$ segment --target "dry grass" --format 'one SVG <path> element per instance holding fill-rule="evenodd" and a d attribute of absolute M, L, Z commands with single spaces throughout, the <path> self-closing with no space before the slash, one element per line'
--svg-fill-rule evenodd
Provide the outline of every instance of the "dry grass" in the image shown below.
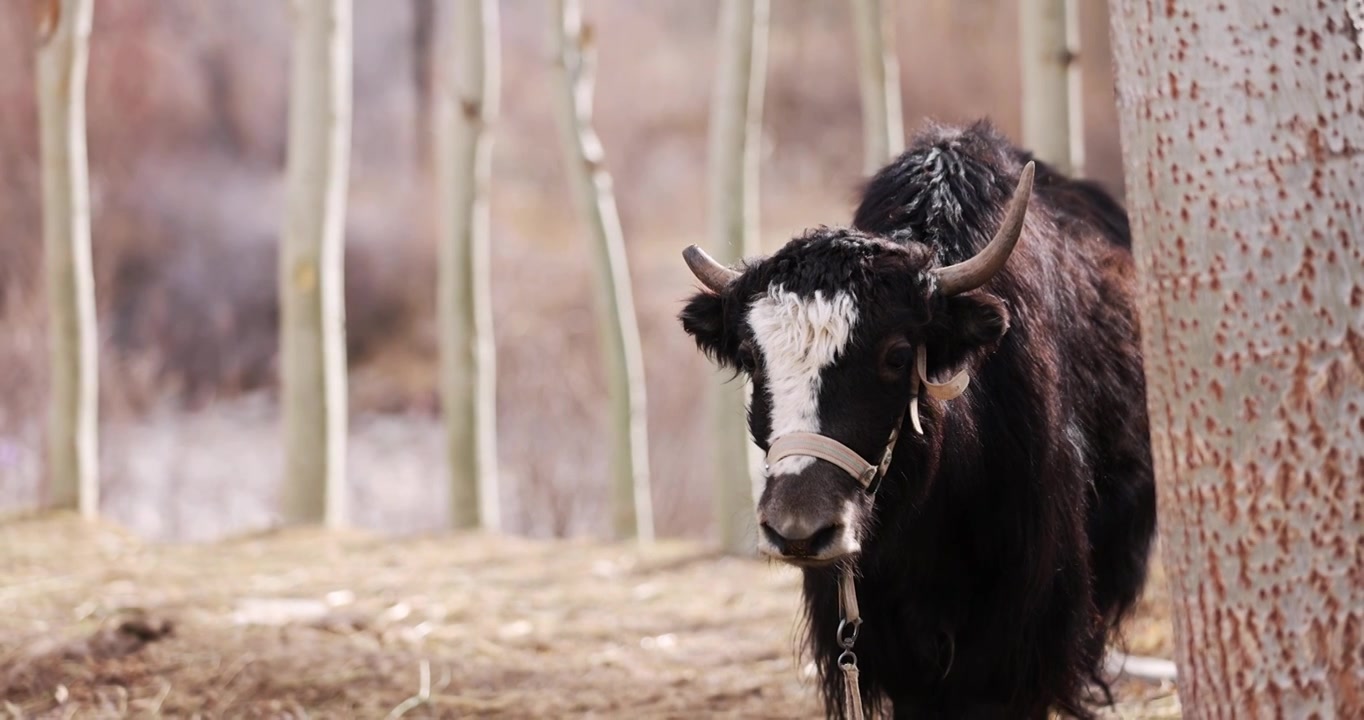
<path fill-rule="evenodd" d="M 819 714 L 810 673 L 796 651 L 797 576 L 792 571 L 747 560 L 715 556 L 692 544 L 663 544 L 644 552 L 625 545 L 537 541 L 469 535 L 395 541 L 360 534 L 289 530 L 207 545 L 148 545 L 110 527 L 85 524 L 64 515 L 16 519 L 0 528 L 0 708 L 17 717 L 470 717 L 814 717 Z M 1171 718 L 1180 716 L 1172 691 L 1132 684 L 1121 687 L 1120 718 Z M 1168 627 L 1157 592 L 1134 627 L 1133 652 L 1168 651 Z"/>

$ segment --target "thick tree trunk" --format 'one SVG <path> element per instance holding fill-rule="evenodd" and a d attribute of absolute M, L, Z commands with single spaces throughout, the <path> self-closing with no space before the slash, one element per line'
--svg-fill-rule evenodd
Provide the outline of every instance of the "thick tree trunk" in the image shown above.
<path fill-rule="evenodd" d="M 499 29 L 496 0 L 457 0 L 453 7 L 445 91 L 440 94 L 442 138 L 440 165 L 441 231 L 438 312 L 441 343 L 441 385 L 451 484 L 451 520 L 455 528 L 483 527 L 494 530 L 500 527 L 497 479 L 495 350 L 493 337 L 490 280 L 489 193 L 493 143 L 491 128 L 498 110 Z"/>
<path fill-rule="evenodd" d="M 870 176 L 903 151 L 904 137 L 899 69 L 894 40 L 893 2 L 891 17 L 886 17 L 880 0 L 852 0 L 854 30 L 857 39 L 859 78 L 863 124 L 864 152 L 863 170 Z"/>
<path fill-rule="evenodd" d="M 711 244 L 719 261 L 732 265 L 760 252 L 758 192 L 769 7 L 768 0 L 726 0 L 721 4 L 718 57 L 709 132 L 709 204 Z M 713 474 L 714 505 L 722 548 L 731 553 L 750 553 L 755 546 L 754 495 L 760 476 L 761 459 L 749 437 L 744 408 L 750 388 L 737 380 L 730 383 L 726 372 L 712 390 L 711 407 L 715 447 Z"/>
<path fill-rule="evenodd" d="M 1019 7 L 1020 44 L 1022 72 L 1023 144 L 1040 158 L 1068 174 L 1079 175 L 1083 172 L 1084 150 L 1083 125 L 1083 100 L 1079 65 L 1077 61 L 1080 31 L 1078 0 L 1024 0 Z"/>
<path fill-rule="evenodd" d="M 1128 193 L 1141 284 L 1143 333 L 1153 450 L 1160 491 L 1162 546 L 1171 583 L 1182 701 L 1191 718 L 1364 717 L 1364 337 L 1364 5 L 1357 0 L 1294 3 L 1260 0 L 1220 3 L 1110 0 Z"/>
<path fill-rule="evenodd" d="M 43 227 L 49 314 L 51 381 L 48 438 L 51 504 L 63 508 L 78 508 L 82 516 L 93 517 L 98 511 L 97 431 L 98 365 L 94 284 L 91 253 L 89 184 L 86 145 L 85 96 L 89 38 L 92 26 L 93 0 L 45 0 L 35 4 L 38 37 L 37 82 L 43 203 Z"/>
<path fill-rule="evenodd" d="M 590 28 L 583 23 L 578 0 L 552 0 L 550 14 L 550 36 L 554 105 L 560 130 L 573 197 L 593 239 L 597 273 L 598 302 L 611 406 L 613 528 L 618 537 L 636 536 L 642 542 L 653 541 L 652 495 L 649 482 L 644 367 L 623 236 L 601 143 L 592 126 L 594 52 Z"/>
<path fill-rule="evenodd" d="M 282 404 L 286 462 L 282 508 L 285 522 L 342 524 L 345 517 L 345 448 L 347 423 L 346 366 L 344 334 L 343 259 L 351 119 L 352 8 L 350 0 L 295 0 L 294 31 L 289 118 L 287 177 L 288 207 L 280 258 Z"/>

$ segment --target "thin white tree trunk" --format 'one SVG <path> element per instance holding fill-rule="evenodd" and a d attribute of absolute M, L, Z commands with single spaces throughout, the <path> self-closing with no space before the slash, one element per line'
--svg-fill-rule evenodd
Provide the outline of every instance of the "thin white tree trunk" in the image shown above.
<path fill-rule="evenodd" d="M 411 0 L 412 20 L 411 48 L 412 58 L 412 87 L 414 96 L 413 125 L 414 136 L 415 165 L 424 176 L 432 168 L 436 153 L 433 149 L 434 127 L 438 123 L 433 121 L 433 106 L 439 106 L 435 85 L 437 76 L 435 69 L 441 33 L 436 32 L 440 13 L 435 0 Z"/>
<path fill-rule="evenodd" d="M 51 504 L 63 508 L 77 508 L 84 517 L 96 516 L 99 501 L 97 415 L 98 385 L 98 356 L 93 272 L 91 252 L 89 183 L 86 146 L 85 98 L 89 40 L 93 15 L 93 0 L 45 0 L 37 5 L 37 82 L 43 203 L 43 228 L 49 316 L 51 378 L 48 435 Z"/>
<path fill-rule="evenodd" d="M 295 0 L 287 170 L 288 207 L 280 260 L 282 403 L 285 446 L 285 472 L 282 508 L 285 522 L 340 524 L 346 520 L 345 460 L 347 423 L 346 354 L 344 333 L 343 260 L 351 122 L 352 8 L 350 0 Z"/>
<path fill-rule="evenodd" d="M 759 177 L 769 9 L 768 0 L 724 0 L 720 8 L 719 45 L 709 131 L 709 212 L 711 244 L 717 258 L 730 266 L 760 253 L 759 218 Z M 722 547 L 730 553 L 751 553 L 755 544 L 754 491 L 761 486 L 760 457 L 749 438 L 744 407 L 751 389 L 740 381 L 726 382 L 727 373 L 712 390 L 711 407 L 715 447 L 713 478 L 715 517 Z"/>
<path fill-rule="evenodd" d="M 492 126 L 497 114 L 499 86 L 499 34 L 497 0 L 458 0 L 454 3 L 444 92 L 440 93 L 442 139 L 440 161 L 441 230 L 438 313 L 441 343 L 441 383 L 451 487 L 451 517 L 454 528 L 500 528 L 497 477 L 496 412 L 496 376 L 490 282 L 489 193 L 493 144 Z"/>
<path fill-rule="evenodd" d="M 641 542 L 651 542 L 654 534 L 648 464 L 647 424 L 643 359 L 623 235 L 601 143 L 592 125 L 594 50 L 589 26 L 584 25 L 578 0 L 552 0 L 550 12 L 550 44 L 553 75 L 553 101 L 560 130 L 573 197 L 593 239 L 597 274 L 598 303 L 611 405 L 613 528 L 618 537 L 636 536 Z"/>
<path fill-rule="evenodd" d="M 904 150 L 904 136 L 899 68 L 894 41 L 893 2 L 890 17 L 883 12 L 881 0 L 852 0 L 853 22 L 858 50 L 858 68 L 863 124 L 864 159 L 863 168 L 868 175 L 874 173 Z"/>
<path fill-rule="evenodd" d="M 1360 0 L 1293 3 L 1270 0 L 1180 4 L 1174 13 L 1166 0 L 1110 0 L 1127 189 L 1139 273 L 1144 354 L 1165 566 L 1170 577 L 1181 701 L 1189 718 L 1364 718 L 1364 382 L 1364 9 Z"/>
<path fill-rule="evenodd" d="M 1083 94 L 1078 58 L 1080 30 L 1078 0 L 1023 0 L 1019 7 L 1020 46 L 1022 71 L 1023 143 L 1041 159 L 1065 173 L 1078 176 L 1083 173 L 1084 155 L 1083 120 Z"/>

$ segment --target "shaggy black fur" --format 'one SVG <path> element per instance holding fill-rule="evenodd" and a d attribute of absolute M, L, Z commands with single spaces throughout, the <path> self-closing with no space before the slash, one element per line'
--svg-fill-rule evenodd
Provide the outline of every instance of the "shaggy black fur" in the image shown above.
<path fill-rule="evenodd" d="M 715 361 L 751 373 L 755 388 L 749 424 L 757 442 L 766 445 L 770 410 L 760 357 L 754 357 L 744 315 L 751 300 L 775 285 L 803 294 L 853 292 L 859 312 L 853 344 L 821 375 L 821 429 L 869 458 L 875 458 L 908 397 L 908 370 L 886 364 L 887 346 L 924 343 L 939 375 L 968 367 L 973 381 L 965 396 L 947 403 L 925 401 L 923 437 L 906 427 L 878 496 L 861 496 L 858 597 L 866 624 L 858 644 L 864 701 L 870 709 L 914 718 L 1045 718 L 1049 709 L 1082 718 L 1108 694 L 1100 675 L 1103 651 L 1143 587 L 1156 515 L 1127 219 L 1120 205 L 1094 184 L 1067 179 L 1040 162 L 1024 235 L 1005 269 L 980 291 L 952 298 L 935 295 L 927 271 L 974 255 L 989 240 L 1028 156 L 984 123 L 963 129 L 932 128 L 918 135 L 909 150 L 869 181 L 851 228 L 812 230 L 768 258 L 753 261 L 725 294 L 698 293 L 680 315 L 685 328 Z M 842 678 L 836 667 L 837 567 L 806 568 L 804 586 L 810 646 L 822 675 L 828 714 L 842 716 Z M 822 497 L 842 502 L 862 492 L 851 479 L 831 472 L 818 487 Z"/>

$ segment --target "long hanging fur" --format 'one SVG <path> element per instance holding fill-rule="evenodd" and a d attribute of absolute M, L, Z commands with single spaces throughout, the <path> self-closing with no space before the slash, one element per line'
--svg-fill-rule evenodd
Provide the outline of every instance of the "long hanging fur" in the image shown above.
<path fill-rule="evenodd" d="M 1141 594 L 1155 523 L 1155 503 L 1127 218 L 1119 205 L 1095 184 L 1070 180 L 1039 162 L 1027 235 L 990 290 L 1013 309 L 1010 331 L 977 372 L 971 403 L 942 405 L 933 449 L 910 444 L 898 454 L 875 506 L 876 540 L 863 548 L 859 594 L 867 626 L 859 644 L 865 703 L 874 708 L 891 698 L 896 716 L 945 717 L 966 707 L 985 717 L 1045 718 L 1049 708 L 1079 718 L 1090 718 L 1092 701 L 1109 697 L 1101 672 L 1104 648 Z M 987 242 L 1022 164 L 1034 158 L 1012 146 L 989 125 L 981 123 L 962 130 L 935 127 L 917 137 L 907 152 L 870 180 L 853 221 L 863 233 L 924 242 L 947 264 L 971 256 Z M 816 651 L 830 716 L 841 716 L 842 680 L 835 666 L 836 582 L 829 572 L 807 571 L 805 585 L 811 647 Z M 934 492 L 917 506 L 899 495 L 906 478 L 936 466 Z"/>

